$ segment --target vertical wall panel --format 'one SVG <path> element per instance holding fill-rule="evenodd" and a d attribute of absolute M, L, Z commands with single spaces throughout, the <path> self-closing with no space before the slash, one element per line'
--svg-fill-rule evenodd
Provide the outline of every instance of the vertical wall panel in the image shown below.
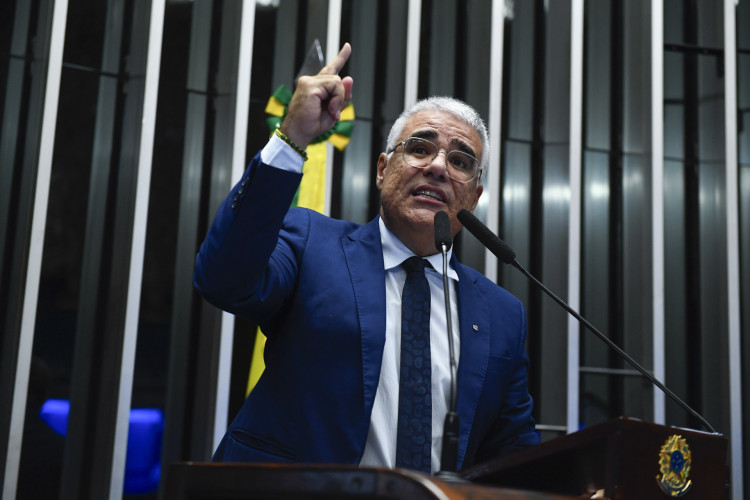
<path fill-rule="evenodd" d="M 570 197 L 568 259 L 568 303 L 573 309 L 580 310 L 581 226 L 582 176 L 581 170 L 583 162 L 582 150 L 583 140 L 582 136 L 583 88 L 583 45 L 584 19 L 583 0 L 571 0 L 571 60 L 570 127 L 570 154 L 569 158 L 570 178 Z M 574 318 L 569 317 L 567 330 L 568 338 L 568 397 L 567 422 L 568 432 L 574 432 L 579 426 L 579 344 L 580 327 Z"/>
<path fill-rule="evenodd" d="M 156 82 L 149 66 L 148 54 L 152 4 L 149 0 L 128 4 L 121 2 L 109 2 L 108 9 L 123 8 L 129 23 L 123 25 L 122 61 L 127 61 L 128 67 L 117 65 L 119 71 L 128 70 L 119 101 L 122 112 L 116 117 L 120 124 L 116 141 L 120 149 L 116 155 L 117 174 L 110 200 L 111 214 L 104 246 L 112 251 L 104 253 L 104 278 L 94 292 L 103 298 L 97 305 L 98 325 L 92 330 L 77 329 L 77 334 L 64 474 L 62 489 L 64 495 L 81 498 L 106 498 L 112 494 L 114 466 L 120 472 L 124 464 L 124 451 L 117 450 L 122 461 L 114 465 L 115 445 L 119 417 L 119 439 L 124 441 L 126 436 L 132 373 L 132 360 L 139 303 L 143 239 L 145 235 L 145 215 L 150 177 L 150 166 L 153 119 L 149 114 L 155 107 Z M 123 372 L 123 363 L 131 363 Z M 135 258 L 137 265 L 131 265 L 131 258 Z M 114 495 L 121 494 L 121 484 Z M 155 43 L 162 42 L 160 33 Z"/>
<path fill-rule="evenodd" d="M 173 103 L 174 107 L 185 113 L 183 122 L 175 124 L 174 134 L 182 134 L 174 149 L 182 148 L 179 205 L 176 224 L 177 230 L 174 263 L 173 295 L 170 328 L 169 366 L 165 406 L 165 428 L 162 451 L 162 462 L 167 463 L 192 457 L 191 436 L 193 380 L 191 374 L 194 370 L 196 331 L 195 310 L 200 308 L 200 302 L 192 288 L 192 272 L 194 264 L 194 254 L 201 240 L 202 199 L 204 178 L 204 162 L 209 150 L 207 123 L 210 106 L 209 89 L 212 22 L 214 18 L 213 2 L 203 0 L 182 6 L 172 6 L 167 11 L 165 20 L 168 27 L 175 23 L 190 26 L 189 34 L 165 46 L 165 65 L 172 58 L 187 60 L 187 70 L 182 81 L 171 81 L 171 75 L 163 75 L 162 82 L 170 81 L 183 95 L 183 101 Z"/>
<path fill-rule="evenodd" d="M 652 299 L 651 278 L 653 271 L 651 249 L 651 165 L 649 159 L 649 152 L 651 145 L 651 112 L 649 108 L 651 87 L 649 59 L 651 55 L 649 31 L 650 9 L 646 2 L 623 2 L 622 109 L 622 250 L 622 323 L 623 341 L 621 346 L 643 366 L 651 371 L 653 365 L 652 346 Z M 623 382 L 624 413 L 637 418 L 653 419 L 652 395 L 654 388 L 643 377 L 626 377 Z"/>
<path fill-rule="evenodd" d="M 729 373 L 725 370 L 714 370 L 715 366 L 728 365 L 727 263 L 726 180 L 726 130 L 721 124 L 725 123 L 725 73 L 718 62 L 721 55 L 697 57 L 695 81 L 697 104 L 697 131 L 698 143 L 693 145 L 697 154 L 697 178 L 698 242 L 699 289 L 700 325 L 695 325 L 700 330 L 700 385 L 696 388 L 700 393 L 700 410 L 713 425 L 729 433 Z M 697 2 L 696 17 L 698 44 L 723 48 L 723 4 L 719 2 Z M 722 270 L 717 273 L 712 266 Z"/>
<path fill-rule="evenodd" d="M 214 48 L 209 67 L 212 72 L 208 79 L 208 133 L 205 139 L 210 148 L 210 156 L 203 157 L 210 166 L 210 184 L 208 190 L 208 213 L 211 219 L 233 185 L 231 180 L 240 178 L 241 172 L 235 172 L 234 155 L 236 119 L 239 40 L 241 36 L 242 1 L 213 3 L 220 6 L 212 24 L 212 44 Z M 195 365 L 199 375 L 195 379 L 193 390 L 196 396 L 192 434 L 192 456 L 207 458 L 212 455 L 217 443 L 217 432 L 225 427 L 226 420 L 216 423 L 215 417 L 227 415 L 222 411 L 227 405 L 218 397 L 227 389 L 219 386 L 219 380 L 228 380 L 230 366 L 221 366 L 221 355 L 233 344 L 234 317 L 204 304 L 203 310 L 211 325 L 201 329 L 198 338 L 198 356 Z M 244 146 L 237 156 L 245 158 Z M 230 355 L 223 359 L 231 359 Z"/>
<path fill-rule="evenodd" d="M 52 367 L 58 377 L 65 373 L 64 390 L 56 389 L 54 396 L 74 400 L 75 408 L 71 411 L 68 432 L 82 441 L 80 447 L 68 446 L 68 460 L 79 465 L 86 453 L 82 436 L 87 432 L 89 423 L 84 416 L 100 402 L 85 393 L 96 385 L 90 381 L 102 376 L 93 360 L 102 355 L 96 346 L 97 334 L 103 330 L 107 283 L 111 264 L 109 250 L 112 223 L 111 196 L 113 192 L 113 165 L 118 164 L 122 116 L 118 111 L 118 103 L 122 103 L 123 83 L 119 77 L 123 56 L 124 23 L 131 13 L 126 14 L 124 2 L 108 1 L 82 14 L 87 7 L 78 2 L 73 3 L 69 12 L 70 35 L 65 64 L 78 67 L 67 69 L 63 76 L 65 83 L 56 151 L 56 179 L 74 184 L 80 176 L 88 185 L 88 194 L 82 187 L 71 191 L 76 193 L 61 199 L 59 186 L 51 200 L 58 209 L 50 212 L 50 223 L 57 227 L 52 236 L 62 228 L 69 234 L 82 239 L 80 260 L 68 258 L 77 264 L 73 274 L 80 280 L 75 303 L 56 308 L 50 304 L 69 301 L 52 292 L 55 288 L 49 285 L 62 278 L 52 267 L 46 274 L 47 288 L 44 305 L 40 306 L 38 313 L 42 322 L 37 332 L 40 342 L 34 352 L 42 361 L 57 357 Z M 102 446 L 101 465 L 105 481 L 109 481 L 113 442 Z M 82 25 L 84 14 L 93 29 L 85 51 L 74 27 Z M 74 223 L 78 217 L 62 218 L 58 212 L 63 205 L 72 214 L 82 214 L 86 224 L 80 231 Z M 49 253 L 66 252 L 78 254 L 63 241 L 50 241 Z M 115 402 L 110 400 L 100 406 L 107 406 L 110 429 L 115 427 Z M 78 486 L 75 467 L 67 467 L 65 483 Z M 64 343 L 67 333 L 66 318 L 71 318 L 73 335 Z M 49 355 L 44 348 L 44 344 L 57 346 L 57 352 Z M 90 169 L 75 164 L 84 158 L 90 163 Z M 78 138 L 69 134 L 72 129 L 78 130 Z M 90 109 L 92 113 L 81 113 L 79 109 Z M 81 497 L 85 496 L 85 487 L 81 487 Z M 100 484 L 102 497 L 106 486 Z M 118 393 L 113 383 L 112 394 Z"/>
<path fill-rule="evenodd" d="M 502 133 L 502 149 L 501 178 L 494 182 L 500 182 L 500 225 L 503 238 L 512 245 L 520 262 L 527 266 L 530 259 L 532 242 L 529 233 L 531 222 L 532 131 L 533 87 L 529 84 L 535 77 L 533 66 L 534 55 L 534 2 L 513 3 L 513 11 L 508 13 L 504 50 L 507 58 L 504 69 Z M 528 280 L 514 269 L 500 268 L 499 275 L 502 286 L 521 299 L 527 306 L 530 289 Z"/>
<path fill-rule="evenodd" d="M 683 271 L 687 265 L 682 243 L 685 239 L 685 221 L 682 214 L 685 203 L 685 182 L 682 174 L 684 166 L 682 161 L 670 159 L 667 152 L 664 162 L 664 219 L 665 231 L 664 254 L 669 257 L 664 260 L 665 290 L 665 343 L 670 362 L 666 371 L 665 384 L 681 398 L 686 399 L 688 381 L 684 374 L 686 369 L 687 346 L 683 336 L 688 329 L 686 317 L 683 313 L 686 301 L 686 279 Z M 667 422 L 673 425 L 687 426 L 687 415 L 673 402 L 669 400 L 666 402 Z M 665 131 L 669 130 L 675 119 L 671 118 L 671 110 L 665 108 Z M 665 149 L 668 149 L 665 141 Z"/>
<path fill-rule="evenodd" d="M 686 119 L 686 112 L 683 103 L 685 99 L 684 79 L 676 77 L 685 73 L 685 58 L 675 51 L 665 51 L 664 56 L 664 81 L 663 85 L 664 101 L 663 147 L 664 153 L 664 253 L 668 258 L 664 260 L 665 300 L 664 314 L 665 328 L 665 345 L 669 346 L 666 352 L 664 383 L 683 399 L 687 400 L 689 379 L 683 375 L 687 372 L 688 346 L 684 339 L 689 327 L 685 310 L 688 290 L 687 277 L 684 271 L 687 267 L 687 256 L 684 250 L 687 230 L 686 221 L 683 215 L 686 204 L 686 181 L 684 175 L 685 139 L 683 125 Z M 682 40 L 683 24 L 675 21 L 675 16 L 664 16 L 664 41 L 675 42 Z M 674 402 L 666 401 L 666 422 L 687 427 L 689 421 L 684 413 Z M 664 13 L 676 7 L 666 0 L 664 4 Z"/>
<path fill-rule="evenodd" d="M 500 212 L 500 188 L 502 175 L 500 167 L 504 150 L 501 140 L 502 136 L 501 130 L 503 109 L 502 98 L 503 94 L 504 68 L 505 2 L 501 0 L 493 0 L 491 8 L 490 74 L 489 89 L 489 105 L 490 109 L 488 121 L 489 137 L 491 147 L 490 166 L 484 177 L 485 189 L 486 219 L 487 225 L 494 233 L 499 234 Z M 498 259 L 489 250 L 485 250 L 485 275 L 493 281 L 498 282 Z"/>
<path fill-rule="evenodd" d="M 363 224 L 368 221 L 373 210 L 361 201 L 367 199 L 374 183 L 373 165 L 384 144 L 372 144 L 373 130 L 377 112 L 374 100 L 376 81 L 380 76 L 376 63 L 377 45 L 368 41 L 377 40 L 378 34 L 377 23 L 371 21 L 378 18 L 379 13 L 384 7 L 375 0 L 355 0 L 347 3 L 351 10 L 350 17 L 344 20 L 344 26 L 357 26 L 357 30 L 352 28 L 349 41 L 342 38 L 341 42 L 350 41 L 353 47 L 353 54 L 348 63 L 349 73 L 356 78 L 352 103 L 355 109 L 355 121 L 351 140 L 344 153 L 341 190 L 341 218 Z"/>
<path fill-rule="evenodd" d="M 152 0 L 150 8 L 142 13 L 149 21 L 144 25 L 148 27 L 143 82 L 143 95 L 138 157 L 137 176 L 133 213 L 133 229 L 129 263 L 129 273 L 126 291 L 126 305 L 124 327 L 117 406 L 117 419 L 115 424 L 111 479 L 109 486 L 109 498 L 114 500 L 122 496 L 124 482 L 135 355 L 141 292 L 149 194 L 151 176 L 162 39 L 165 4 L 164 0 Z"/>
<path fill-rule="evenodd" d="M 652 266 L 651 245 L 650 163 L 646 158 L 646 151 L 641 150 L 625 156 L 623 164 L 623 296 L 623 307 L 624 313 L 623 324 L 624 340 L 621 346 L 640 364 L 651 373 L 653 364 L 652 347 L 652 312 L 651 279 Z M 640 376 L 626 376 L 623 381 L 623 411 L 625 415 L 650 421 L 653 417 L 653 390 L 659 390 L 652 386 L 651 382 Z M 650 122 L 647 115 L 633 121 L 648 131 L 642 124 Z M 631 369 L 630 365 L 623 363 L 625 369 Z M 643 106 L 643 110 L 648 112 L 648 106 Z"/>
<path fill-rule="evenodd" d="M 665 382 L 664 352 L 665 348 L 664 317 L 665 298 L 664 293 L 664 265 L 665 261 L 664 242 L 664 100 L 663 13 L 663 4 L 661 0 L 651 0 L 651 53 L 650 57 L 651 65 L 651 193 L 652 215 L 652 265 L 653 275 L 652 279 L 653 313 L 653 374 L 659 380 Z M 661 424 L 665 423 L 665 397 L 663 392 L 654 390 L 654 421 Z"/>
<path fill-rule="evenodd" d="M 9 408 L 10 416 L 7 434 L 7 447 L 3 464 L 3 498 L 11 498 L 15 496 L 21 449 L 36 313 L 40 277 L 51 173 L 53 149 L 62 64 L 67 8 L 67 0 L 58 0 L 49 7 L 49 34 L 45 33 L 47 27 L 42 24 L 40 43 L 48 42 L 48 47 L 44 47 L 46 66 L 41 74 L 45 75 L 43 105 L 39 130 L 30 131 L 38 138 L 39 149 L 38 156 L 30 155 L 25 158 L 34 162 L 31 171 L 36 174 L 34 181 L 33 206 L 27 244 L 24 237 L 16 242 L 16 249 L 22 243 L 29 255 L 25 258 L 20 258 L 15 261 L 21 263 L 19 271 L 26 273 L 22 295 L 24 300 L 19 304 L 20 320 L 19 330 L 9 327 L 6 331 L 10 338 L 17 336 L 17 362 L 7 365 L 16 367 L 12 394 L 12 398 L 2 400 L 12 402 Z M 19 313 L 11 310 L 9 316 Z"/>
<path fill-rule="evenodd" d="M 739 196 L 738 217 L 740 254 L 739 258 L 740 272 L 739 276 L 740 292 L 740 336 L 741 348 L 736 352 L 741 364 L 739 369 L 732 367 L 732 376 L 741 376 L 741 393 L 735 404 L 740 404 L 742 433 L 742 445 L 743 458 L 750 454 L 750 388 L 750 370 L 747 366 L 747 360 L 750 360 L 750 2 L 741 2 L 735 7 L 736 21 L 737 104 L 738 120 L 738 184 Z M 733 470 L 733 477 L 750 478 L 750 460 L 745 459 L 738 474 Z M 750 487 L 745 480 L 744 491 Z"/>
<path fill-rule="evenodd" d="M 421 12 L 421 0 L 408 0 L 407 29 L 407 35 L 406 54 L 404 71 L 405 73 L 404 98 L 404 108 L 411 106 L 417 101 L 417 94 L 419 74 L 420 34 Z"/>
<path fill-rule="evenodd" d="M 582 199 L 581 286 L 582 291 L 581 304 L 582 314 L 593 324 L 609 336 L 608 323 L 611 316 L 608 273 L 612 265 L 609 244 L 612 236 L 608 215 L 611 209 L 609 161 L 611 155 L 601 151 L 586 151 L 583 157 Z M 589 425 L 610 419 L 615 408 L 620 404 L 619 399 L 610 389 L 612 381 L 610 375 L 598 372 L 584 372 L 581 376 L 580 390 L 581 424 Z M 581 365 L 595 369 L 609 368 L 609 360 L 611 352 L 604 343 L 595 338 L 586 330 L 581 330 Z"/>
<path fill-rule="evenodd" d="M 240 19 L 236 61 L 227 61 L 227 65 L 233 62 L 237 65 L 235 93 L 234 126 L 231 149 L 231 185 L 238 183 L 245 169 L 246 146 L 245 141 L 249 127 L 248 120 L 250 100 L 250 82 L 252 66 L 253 39 L 255 32 L 255 2 L 243 1 L 241 5 L 238 19 Z M 229 419 L 228 411 L 229 407 L 231 363 L 234 328 L 234 317 L 226 312 L 223 316 L 218 365 L 219 375 L 216 381 L 217 391 L 214 425 L 213 450 L 217 447 L 226 430 Z"/>
<path fill-rule="evenodd" d="M 342 4 L 341 0 L 328 0 L 328 14 L 326 34 L 326 50 L 324 62 L 327 64 L 330 61 L 337 55 L 342 45 L 340 34 L 341 30 Z M 331 212 L 333 192 L 333 177 L 334 147 L 329 141 L 326 145 L 326 163 L 324 213 L 329 216 L 333 215 Z"/>
<path fill-rule="evenodd" d="M 8 244 L 13 239 L 9 233 L 9 219 L 12 212 L 11 203 L 17 158 L 21 156 L 17 150 L 18 140 L 23 124 L 24 110 L 24 96 L 27 92 L 24 83 L 25 74 L 28 70 L 26 58 L 34 55 L 27 52 L 29 48 L 28 40 L 31 20 L 32 2 L 16 2 L 14 14 L 5 19 L 10 37 L 8 49 L 8 66 L 6 71 L 7 81 L 3 82 L 5 91 L 0 128 L 0 239 L 0 262 L 4 263 L 0 270 L 1 283 L 7 283 L 5 257 Z M 5 285 L 1 285 L 0 291 L 5 297 Z"/>
<path fill-rule="evenodd" d="M 741 182 L 738 165 L 738 124 L 737 65 L 736 6 L 734 0 L 724 0 L 724 20 L 725 114 L 726 182 L 724 188 L 726 195 L 727 255 L 727 296 L 728 334 L 727 349 L 729 373 L 729 382 L 728 393 L 731 436 L 730 455 L 732 487 L 732 497 L 739 499 L 743 497 L 743 448 L 741 384 L 741 335 L 740 240 L 738 186 Z"/>
<path fill-rule="evenodd" d="M 187 104 L 183 143 L 184 147 L 178 233 L 176 246 L 175 289 L 176 300 L 173 309 L 165 434 L 162 461 L 168 463 L 179 460 L 208 460 L 214 451 L 218 434 L 227 426 L 228 387 L 234 320 L 204 301 L 196 299 L 192 284 L 194 257 L 204 234 L 218 207 L 230 190 L 232 179 L 239 177 L 246 159 L 246 147 L 235 150 L 235 146 L 246 139 L 247 127 L 250 52 L 247 39 L 241 45 L 242 29 L 247 29 L 246 36 L 253 40 L 253 28 L 241 23 L 248 22 L 242 10 L 246 3 L 204 0 L 192 4 L 186 14 L 190 19 L 192 28 L 189 40 L 189 66 L 185 84 Z M 243 89 L 238 89 L 238 74 L 244 73 Z M 240 54 L 248 59 L 239 64 Z M 238 91 L 244 92 L 242 98 L 238 100 Z M 238 102 L 245 105 L 238 111 Z"/>
<path fill-rule="evenodd" d="M 415 68 L 418 68 L 419 40 L 419 0 L 410 0 L 406 2 L 399 0 L 389 0 L 386 21 L 390 35 L 383 40 L 384 46 L 377 48 L 385 52 L 377 59 L 382 66 L 377 69 L 377 78 L 384 80 L 378 84 L 376 107 L 379 115 L 376 120 L 379 130 L 374 131 L 376 136 L 383 138 L 380 147 L 384 149 L 387 136 L 393 123 L 409 102 L 415 102 L 418 79 Z M 412 12 L 416 13 L 417 25 L 412 18 Z M 379 200 L 373 204 L 379 207 Z"/>
<path fill-rule="evenodd" d="M 571 35 L 570 31 L 571 1 L 563 1 L 548 5 L 544 54 L 544 85 L 543 132 L 544 150 L 542 158 L 543 171 L 541 183 L 541 215 L 542 221 L 540 242 L 534 244 L 539 250 L 539 274 L 546 286 L 559 296 L 566 297 L 568 282 L 568 230 L 570 195 L 569 183 L 570 167 L 570 129 Z M 558 354 L 567 351 L 567 340 L 564 334 L 567 324 L 567 312 L 543 294 L 539 312 L 540 318 L 536 351 L 539 376 L 537 381 L 539 405 L 537 412 L 540 423 L 558 432 L 566 430 L 567 396 L 566 385 L 567 357 Z M 555 434 L 543 435 L 544 438 L 555 437 Z"/>
<path fill-rule="evenodd" d="M 429 9 L 424 9 L 420 16 L 423 21 L 419 31 L 429 33 L 429 39 L 427 44 L 420 46 L 423 53 L 429 51 L 429 62 L 427 75 L 422 72 L 420 76 L 427 79 L 429 83 L 428 95 L 447 95 L 456 96 L 454 72 L 450 68 L 456 68 L 457 58 L 456 36 L 457 4 L 456 0 L 431 0 Z M 424 57 L 420 57 L 420 61 L 424 62 Z M 421 84 L 419 88 L 425 88 Z M 427 97 L 419 95 L 420 98 Z"/>
<path fill-rule="evenodd" d="M 616 238 L 617 226 L 611 226 L 611 215 L 618 205 L 611 188 L 619 176 L 619 170 L 612 170 L 609 165 L 618 158 L 618 141 L 621 137 L 612 125 L 613 110 L 621 109 L 621 101 L 615 93 L 623 83 L 616 78 L 621 69 L 621 59 L 613 56 L 620 46 L 612 26 L 622 22 L 614 17 L 619 4 L 614 2 L 586 2 L 584 11 L 585 23 L 584 57 L 583 66 L 585 84 L 583 117 L 583 157 L 581 195 L 581 229 L 582 233 L 580 262 L 581 313 L 610 338 L 618 333 L 610 331 L 610 318 L 614 318 L 617 311 L 612 310 L 612 276 L 609 272 L 619 264 L 610 251 L 611 241 Z M 620 404 L 620 394 L 613 390 L 617 381 L 604 370 L 610 368 L 610 349 L 582 328 L 580 342 L 581 365 L 587 368 L 581 375 L 580 391 L 581 425 L 589 425 L 610 419 Z"/>
<path fill-rule="evenodd" d="M 664 17 L 665 60 L 664 83 L 665 225 L 665 291 L 666 376 L 667 384 L 722 432 L 729 428 L 729 371 L 714 368 L 728 365 L 727 265 L 726 157 L 725 124 L 726 78 L 722 52 L 724 33 L 722 26 L 722 5 L 716 2 L 698 1 L 685 4 L 667 0 L 663 11 L 675 14 Z M 667 422 L 682 425 L 700 425 L 672 404 L 667 403 Z"/>

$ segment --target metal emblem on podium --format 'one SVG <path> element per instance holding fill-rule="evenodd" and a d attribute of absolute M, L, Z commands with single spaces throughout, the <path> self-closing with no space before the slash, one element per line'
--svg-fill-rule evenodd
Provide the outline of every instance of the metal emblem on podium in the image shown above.
<path fill-rule="evenodd" d="M 661 489 L 667 494 L 674 497 L 679 497 L 685 494 L 690 489 L 692 482 L 689 477 L 692 460 L 691 453 L 686 440 L 681 435 L 671 435 L 662 446 L 659 456 L 659 464 L 661 474 L 656 476 L 657 481 Z"/>

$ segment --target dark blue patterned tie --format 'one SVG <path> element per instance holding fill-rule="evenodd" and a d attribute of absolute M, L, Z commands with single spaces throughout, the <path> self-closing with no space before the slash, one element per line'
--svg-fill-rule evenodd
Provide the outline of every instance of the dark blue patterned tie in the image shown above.
<path fill-rule="evenodd" d="M 415 256 L 405 260 L 402 266 L 408 271 L 402 295 L 401 356 L 400 369 L 399 404 L 396 456 L 396 466 L 431 473 L 432 406 L 431 401 L 430 315 L 430 292 L 428 283 L 424 273 L 425 261 Z"/>

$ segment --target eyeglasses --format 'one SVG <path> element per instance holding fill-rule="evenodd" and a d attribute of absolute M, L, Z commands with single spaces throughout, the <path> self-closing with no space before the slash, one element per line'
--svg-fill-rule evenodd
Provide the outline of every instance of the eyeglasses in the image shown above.
<path fill-rule="evenodd" d="M 440 152 L 438 146 L 432 142 L 428 140 L 416 137 L 410 137 L 395 146 L 390 152 L 394 152 L 399 146 L 403 146 L 402 151 L 402 156 L 405 163 L 416 168 L 427 168 L 435 159 Z M 447 174 L 450 178 L 458 182 L 467 183 L 475 179 L 481 172 L 477 158 L 465 152 L 456 150 L 446 153 Z"/>

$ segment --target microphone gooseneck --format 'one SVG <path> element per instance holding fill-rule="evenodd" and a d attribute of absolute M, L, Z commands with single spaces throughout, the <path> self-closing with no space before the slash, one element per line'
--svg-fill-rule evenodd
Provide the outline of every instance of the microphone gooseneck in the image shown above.
<path fill-rule="evenodd" d="M 516 256 L 512 248 L 497 236 L 472 213 L 466 209 L 462 209 L 457 215 L 459 220 L 467 230 L 469 230 L 476 238 L 506 264 L 514 264 L 516 261 Z"/>
<path fill-rule="evenodd" d="M 610 339 L 561 299 L 552 292 L 542 283 L 525 269 L 517 260 L 511 247 L 498 237 L 468 210 L 463 209 L 458 214 L 459 221 L 484 245 L 503 262 L 514 266 L 532 281 L 543 291 L 592 332 L 601 340 L 653 384 L 690 414 L 696 418 L 712 433 L 716 434 L 716 432 L 706 419 L 694 410 Z"/>
<path fill-rule="evenodd" d="M 450 313 L 450 291 L 447 270 L 448 261 L 447 256 L 447 251 L 452 247 L 452 239 L 450 227 L 450 219 L 446 212 L 440 211 L 435 214 L 434 220 L 436 248 L 443 254 L 443 282 L 446 313 L 447 327 L 448 332 L 451 380 L 451 390 L 449 402 L 449 412 L 454 411 L 456 406 L 457 382 L 457 366 L 452 339 L 452 316 Z"/>
<path fill-rule="evenodd" d="M 441 458 L 441 467 L 436 477 L 446 480 L 459 480 L 456 472 L 457 468 L 459 425 L 459 417 L 456 411 L 457 383 L 457 367 L 453 342 L 452 317 L 450 307 L 450 290 L 448 278 L 448 264 L 447 251 L 452 247 L 452 240 L 449 217 L 446 212 L 440 211 L 435 214 L 434 221 L 434 232 L 436 249 L 442 253 L 443 259 L 443 282 L 447 327 L 450 367 L 450 386 L 449 405 L 444 422 L 443 439 Z"/>

